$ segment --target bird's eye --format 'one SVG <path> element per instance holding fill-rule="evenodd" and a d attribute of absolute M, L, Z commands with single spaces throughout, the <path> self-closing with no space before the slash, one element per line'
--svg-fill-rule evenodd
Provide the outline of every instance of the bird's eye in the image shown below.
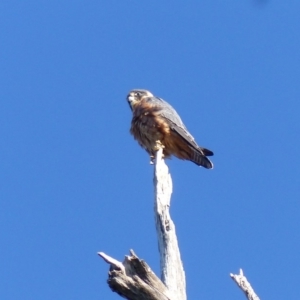
<path fill-rule="evenodd" d="M 135 91 L 134 96 L 139 97 L 140 95 L 140 93 L 138 92 L 136 92 Z"/>

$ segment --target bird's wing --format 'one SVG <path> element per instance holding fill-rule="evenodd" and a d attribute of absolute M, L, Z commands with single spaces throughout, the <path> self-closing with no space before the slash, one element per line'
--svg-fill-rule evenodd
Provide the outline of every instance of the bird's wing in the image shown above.
<path fill-rule="evenodd" d="M 175 123 L 173 123 L 172 119 L 169 119 L 168 117 L 164 117 L 169 120 L 170 124 L 170 128 L 175 132 L 189 144 L 191 148 L 193 148 L 197 153 L 198 151 L 201 155 L 208 156 L 213 156 L 214 154 L 211 150 L 201 147 L 198 145 L 193 137 L 188 131 L 184 125 L 185 124 L 181 124 L 184 126 L 179 126 Z"/>
<path fill-rule="evenodd" d="M 168 103 L 162 99 L 157 97 L 151 97 L 151 102 L 155 105 L 161 107 L 160 114 L 159 113 L 160 116 L 168 121 L 170 128 L 183 138 L 186 142 L 196 149 L 199 149 L 199 147 L 195 141 L 194 137 L 190 134 L 175 109 Z"/>

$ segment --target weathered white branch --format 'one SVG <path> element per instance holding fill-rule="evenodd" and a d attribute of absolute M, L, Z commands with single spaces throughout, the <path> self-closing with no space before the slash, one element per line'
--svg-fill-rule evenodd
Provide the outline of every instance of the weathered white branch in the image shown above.
<path fill-rule="evenodd" d="M 104 259 L 107 263 L 111 265 L 112 268 L 116 269 L 120 269 L 121 271 L 125 272 L 125 269 L 123 264 L 115 259 L 107 255 L 103 252 L 98 252 L 98 255 Z"/>
<path fill-rule="evenodd" d="M 244 293 L 246 296 L 248 300 L 259 300 L 259 298 L 256 294 L 245 276 L 244 277 L 243 271 L 244 270 L 240 269 L 240 274 L 234 274 L 230 273 L 230 277 L 234 280 Z"/>
<path fill-rule="evenodd" d="M 172 188 L 172 180 L 167 166 L 162 157 L 162 148 L 158 146 L 158 150 L 156 153 L 154 168 L 154 184 L 155 200 L 154 207 L 156 228 L 158 240 L 160 256 L 161 278 L 169 291 L 170 298 L 173 300 L 186 300 L 186 288 L 185 275 L 181 259 L 176 235 L 175 226 L 171 218 L 169 213 Z"/>
<path fill-rule="evenodd" d="M 171 300 L 168 294 L 168 291 L 166 287 L 143 260 L 139 259 L 131 249 L 130 251 L 130 255 L 125 257 L 123 263 L 122 263 L 100 251 L 98 255 L 103 258 L 106 262 L 110 264 L 109 276 L 107 281 L 110 288 L 124 298 L 131 300 Z"/>
<path fill-rule="evenodd" d="M 161 276 L 162 281 L 155 275 L 147 264 L 136 256 L 131 249 L 131 256 L 126 256 L 124 262 L 122 263 L 102 252 L 97 253 L 110 265 L 109 276 L 107 282 L 111 289 L 123 297 L 130 300 L 186 300 L 186 291 L 185 276 L 181 259 L 175 230 L 175 226 L 170 216 L 169 212 L 172 189 L 172 180 L 167 167 L 162 157 L 162 146 L 158 141 L 154 167 L 154 181 L 155 199 L 154 203 L 155 221 L 159 247 L 160 256 Z"/>

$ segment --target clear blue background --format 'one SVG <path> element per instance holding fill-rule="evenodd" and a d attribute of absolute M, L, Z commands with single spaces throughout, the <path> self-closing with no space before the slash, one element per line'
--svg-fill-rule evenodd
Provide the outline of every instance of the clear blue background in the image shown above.
<path fill-rule="evenodd" d="M 214 151 L 215 170 L 207 170 L 177 159 L 167 161 L 171 171 L 174 187 L 171 211 L 176 227 L 187 280 L 188 299 L 245 299 L 229 276 L 230 272 L 237 273 L 241 266 L 261 299 L 299 299 L 300 263 L 300 138 L 299 105 L 300 91 L 300 0 L 240 1 L 90 1 L 4 1 L 0 3 L 0 227 L 0 298 L 4 300 L 17 299 L 120 299 L 106 284 L 108 266 L 95 253 L 100 250 L 122 261 L 131 248 L 159 274 L 159 260 L 153 213 L 153 168 L 145 151 L 141 149 L 129 134 L 131 114 L 125 98 L 131 88 L 148 89 L 174 106 L 199 144 Z"/>

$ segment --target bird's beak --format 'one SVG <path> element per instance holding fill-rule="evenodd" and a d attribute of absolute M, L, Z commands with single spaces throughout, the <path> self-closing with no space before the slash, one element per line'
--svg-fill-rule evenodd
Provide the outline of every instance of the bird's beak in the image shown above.
<path fill-rule="evenodd" d="M 127 97 L 127 100 L 129 105 L 131 109 L 132 110 L 133 110 L 133 106 L 135 101 L 134 95 L 133 97 L 130 93 Z"/>
<path fill-rule="evenodd" d="M 129 94 L 127 97 L 127 101 L 130 103 L 134 102 L 135 99 L 133 98 L 135 97 Z"/>

